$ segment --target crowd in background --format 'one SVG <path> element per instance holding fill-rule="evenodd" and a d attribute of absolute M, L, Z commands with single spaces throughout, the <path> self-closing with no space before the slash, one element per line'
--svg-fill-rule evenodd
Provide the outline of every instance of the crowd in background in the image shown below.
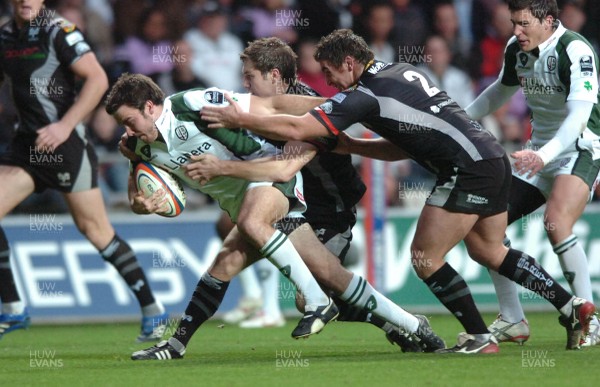
<path fill-rule="evenodd" d="M 326 97 L 336 94 L 335 89 L 327 85 L 318 64 L 312 57 L 315 44 L 323 36 L 338 28 L 351 28 L 368 42 L 378 60 L 389 62 L 407 62 L 422 67 L 437 85 L 464 108 L 486 87 L 496 79 L 501 69 L 505 44 L 513 34 L 508 7 L 500 0 L 388 0 L 232 0 L 210 1 L 188 0 L 46 0 L 47 7 L 75 24 L 83 31 L 112 83 L 123 72 L 141 73 L 152 77 L 167 94 L 195 87 L 215 86 L 228 90 L 243 91 L 239 55 L 247 42 L 260 37 L 276 36 L 289 43 L 298 54 L 298 72 L 300 79 Z M 100 106 L 88 120 L 87 124 L 101 159 L 101 186 L 109 204 L 115 208 L 126 206 L 127 162 L 117 153 L 117 143 L 124 130 Z M 409 160 L 386 164 L 386 190 L 388 205 L 409 207 L 424 202 L 424 193 L 433 185 L 430 174 Z M 529 135 L 529 115 L 523 94 L 519 92 L 502 108 L 483 120 L 483 125 L 499 139 L 509 153 L 520 148 Z M 598 49 L 600 37 L 600 2 L 591 0 L 559 0 L 560 19 L 565 27 L 582 34 Z M 6 81 L 0 92 L 0 152 L 5 147 L 17 119 L 9 94 L 9 86 Z M 46 194 L 35 196 L 19 207 L 16 211 L 65 211 L 59 197 Z M 0 2 L 1 23 L 9 22 L 11 2 L 4 0 Z M 191 206 L 207 205 L 207 198 L 191 197 Z M 359 136 L 364 131 L 359 126 L 350 132 Z"/>

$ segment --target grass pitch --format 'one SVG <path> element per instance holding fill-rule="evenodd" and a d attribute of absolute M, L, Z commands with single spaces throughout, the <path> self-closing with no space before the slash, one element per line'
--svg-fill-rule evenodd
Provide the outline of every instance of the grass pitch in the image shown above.
<path fill-rule="evenodd" d="M 533 335 L 523 347 L 510 343 L 502 344 L 500 354 L 470 356 L 402 353 L 397 347 L 389 344 L 381 331 L 365 324 L 335 322 L 320 334 L 305 340 L 295 341 L 289 337 L 296 321 L 291 320 L 282 328 L 248 330 L 232 326 L 223 326 L 217 321 L 204 324 L 191 341 L 184 360 L 134 362 L 129 359 L 130 353 L 150 345 L 134 343 L 138 327 L 134 324 L 113 324 L 69 326 L 33 326 L 27 331 L 11 332 L 0 341 L 0 386 L 7 386 L 245 386 L 522 386 L 566 386 L 570 384 L 594 384 L 600 374 L 600 346 L 574 351 L 565 351 L 565 331 L 557 322 L 557 313 L 528 313 Z M 435 315 L 430 318 L 433 327 L 449 344 L 454 344 L 460 325 L 452 316 Z M 485 315 L 486 322 L 491 322 L 495 316 Z"/>

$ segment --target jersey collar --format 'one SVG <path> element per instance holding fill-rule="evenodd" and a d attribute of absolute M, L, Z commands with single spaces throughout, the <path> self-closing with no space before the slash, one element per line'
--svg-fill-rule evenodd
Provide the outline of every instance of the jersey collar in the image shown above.
<path fill-rule="evenodd" d="M 557 40 L 566 32 L 566 29 L 559 20 L 558 25 L 558 26 L 554 32 L 550 37 L 550 38 L 545 41 L 539 45 L 538 45 L 537 49 L 532 51 L 533 54 L 537 53 L 536 57 L 537 55 L 538 57 L 540 53 L 542 53 L 551 45 Z"/>
<path fill-rule="evenodd" d="M 161 114 L 157 120 L 155 121 L 155 125 L 157 128 L 168 148 L 169 148 L 169 139 L 168 135 L 170 127 L 170 121 L 172 104 L 170 99 L 166 98 L 163 102 L 163 107 Z"/>

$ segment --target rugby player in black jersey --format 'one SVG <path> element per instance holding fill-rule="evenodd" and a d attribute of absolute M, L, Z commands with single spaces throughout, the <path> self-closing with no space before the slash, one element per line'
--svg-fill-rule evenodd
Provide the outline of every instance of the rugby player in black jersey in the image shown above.
<path fill-rule="evenodd" d="M 52 189 L 62 192 L 78 229 L 94 246 L 105 260 L 114 266 L 136 296 L 142 310 L 142 327 L 137 341 L 155 341 L 161 338 L 166 326 L 167 315 L 160 301 L 156 300 L 133 251 L 115 232 L 108 219 L 100 190 L 97 185 L 97 158 L 81 122 L 97 105 L 108 86 L 107 77 L 81 32 L 74 25 L 44 7 L 43 0 L 11 0 L 14 11 L 13 18 L 0 28 L 0 79 L 9 78 L 12 85 L 12 94 L 20 120 L 8 149 L 0 158 L 0 219 L 32 193 Z M 0 317 L 0 336 L 14 330 L 26 328 L 30 321 L 28 312 L 18 293 L 9 261 L 9 246 L 4 232 L 0 227 L 0 299 L 2 306 Z M 80 92 L 76 93 L 76 78 L 83 80 Z"/>
<path fill-rule="evenodd" d="M 356 222 L 356 205 L 365 193 L 366 187 L 352 164 L 351 156 L 330 152 L 337 145 L 337 139 L 329 137 L 314 141 L 289 143 L 280 157 L 252 162 L 221 160 L 211 155 L 193 156 L 194 162 L 188 166 L 188 174 L 198 180 L 202 179 L 209 180 L 218 176 L 232 176 L 254 181 L 289 181 L 300 169 L 304 182 L 304 195 L 307 205 L 304 215 L 319 240 L 343 263 L 352 239 L 352 229 Z M 286 43 L 277 38 L 261 38 L 250 43 L 240 56 L 243 63 L 243 77 L 244 85 L 249 92 L 261 98 L 283 93 L 314 96 L 318 95 L 314 90 L 299 81 L 296 76 L 296 55 Z M 405 351 L 421 351 L 420 347 L 411 340 L 411 336 L 393 325 L 361 308 L 351 306 L 337 298 L 336 303 L 340 311 L 338 321 L 352 321 L 369 322 L 384 330 L 389 341 L 397 344 Z M 264 294 L 262 298 L 272 297 L 278 302 L 277 289 L 271 289 L 272 294 Z M 296 234 L 292 233 L 290 237 L 293 242 Z M 308 262 L 309 269 L 314 270 Z"/>
<path fill-rule="evenodd" d="M 341 91 L 304 116 L 277 115 L 265 116 L 241 112 L 231 98 L 231 106 L 224 108 L 210 108 L 202 110 L 202 118 L 213 122 L 210 127 L 245 127 L 263 136 L 277 140 L 302 140 L 331 135 L 335 136 L 358 121 L 384 138 L 372 142 L 350 141 L 350 151 L 360 151 L 365 155 L 389 158 L 389 152 L 397 152 L 397 148 L 436 175 L 437 181 L 421 213 L 411 248 L 413 268 L 434 294 L 465 328 L 466 333 L 460 335 L 456 346 L 436 351 L 442 353 L 494 353 L 499 351 L 496 339 L 489 332 L 463 279 L 443 258 L 450 249 L 463 239 L 471 258 L 483 265 L 494 270 L 546 298 L 567 321 L 567 349 L 578 349 L 581 336 L 586 334 L 596 307 L 588 301 L 573 296 L 562 287 L 531 257 L 520 251 L 505 247 L 503 241 L 507 223 L 507 205 L 511 174 L 511 167 L 505 152 L 493 136 L 474 121 L 424 74 L 412 65 L 401 63 L 385 63 L 374 60 L 372 52 L 362 38 L 347 30 L 337 30 L 321 39 L 315 54 L 329 83 Z"/>

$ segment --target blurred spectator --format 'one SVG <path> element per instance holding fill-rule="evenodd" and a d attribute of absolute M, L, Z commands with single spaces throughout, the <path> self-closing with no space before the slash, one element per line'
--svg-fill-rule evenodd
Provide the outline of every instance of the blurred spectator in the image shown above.
<path fill-rule="evenodd" d="M 462 39 L 459 34 L 459 23 L 454 6 L 450 3 L 442 3 L 435 6 L 433 17 L 433 31 L 444 39 L 445 39 L 450 49 L 452 59 L 450 63 L 464 71 L 469 71 L 468 60 L 467 60 L 470 49 L 467 42 Z"/>
<path fill-rule="evenodd" d="M 584 2 L 580 0 L 569 0 L 564 2 L 559 14 L 559 19 L 564 26 L 566 28 L 579 33 L 583 33 L 583 27 L 586 25 L 587 17 L 583 6 Z M 599 46 L 598 36 L 588 35 L 587 38 L 593 46 L 596 52 L 598 52 Z M 600 21 L 597 18 L 596 22 Z"/>
<path fill-rule="evenodd" d="M 302 40 L 299 44 L 296 50 L 298 57 L 298 71 L 297 73 L 299 80 L 311 87 L 323 97 L 329 97 L 334 95 L 339 91 L 335 88 L 327 85 L 327 82 L 324 75 L 321 70 L 320 64 L 313 57 L 316 47 L 316 42 L 312 40 Z"/>
<path fill-rule="evenodd" d="M 503 3 L 498 3 L 493 11 L 489 31 L 482 40 L 477 50 L 474 50 L 472 57 L 474 61 L 481 63 L 478 73 L 480 79 L 477 88 L 479 93 L 483 90 L 497 79 L 502 67 L 504 56 L 504 50 L 508 41 L 512 35 L 512 25 L 510 12 L 507 5 Z"/>
<path fill-rule="evenodd" d="M 193 54 L 191 48 L 187 42 L 183 40 L 179 40 L 174 45 L 176 54 L 173 57 L 174 68 L 170 72 L 161 74 L 161 75 L 158 79 L 158 84 L 165 93 L 167 95 L 190 89 L 199 87 L 206 88 L 208 86 L 197 78 L 194 73 L 191 66 Z"/>
<path fill-rule="evenodd" d="M 464 108 L 474 100 L 474 95 L 472 82 L 468 75 L 463 71 L 451 65 L 451 53 L 447 43 L 441 36 L 433 35 L 426 40 L 425 47 L 425 55 L 428 60 L 424 65 L 419 66 L 431 79 L 440 89 L 446 91 L 449 96 L 463 108 Z"/>
<path fill-rule="evenodd" d="M 226 12 L 217 2 L 208 1 L 203 7 L 195 27 L 185 33 L 184 38 L 192 49 L 191 67 L 196 77 L 203 83 L 233 91 L 241 90 L 242 86 L 241 77 L 241 63 L 239 55 L 243 49 L 243 45 L 240 39 L 228 31 L 228 20 Z"/>
<path fill-rule="evenodd" d="M 131 72 L 145 74 L 157 80 L 159 73 L 168 72 L 173 68 L 172 57 L 174 53 L 174 48 L 169 37 L 167 22 L 167 16 L 163 10 L 156 8 L 148 8 L 142 14 L 139 20 L 137 34 L 133 36 L 128 37 L 123 44 L 118 47 L 115 52 L 115 60 L 127 63 Z"/>
<path fill-rule="evenodd" d="M 387 62 L 396 62 L 398 57 L 395 49 L 388 42 L 389 37 L 394 24 L 394 11 L 392 6 L 388 3 L 375 3 L 368 8 L 366 17 L 363 22 L 366 24 L 367 40 L 369 46 L 374 53 L 375 59 Z"/>
<path fill-rule="evenodd" d="M 264 37 L 277 37 L 290 44 L 296 42 L 298 36 L 296 29 L 308 28 L 309 24 L 308 19 L 302 17 L 302 12 L 298 10 L 294 10 L 287 6 L 287 0 L 258 0 L 256 6 L 248 6 L 243 8 L 239 11 L 239 15 L 248 22 L 251 27 L 252 40 Z"/>
<path fill-rule="evenodd" d="M 112 61 L 114 45 L 112 35 L 112 29 L 110 24 L 92 8 L 85 7 L 85 0 L 63 0 L 58 3 L 56 10 L 63 17 L 76 25 L 85 35 L 100 63 L 104 65 Z"/>
<path fill-rule="evenodd" d="M 406 59 L 416 55 L 423 54 L 423 44 L 429 32 L 423 11 L 417 1 L 414 3 L 409 0 L 392 0 L 391 3 L 394 8 L 394 26 L 390 35 L 390 39 L 392 46 L 399 56 L 405 58 L 401 61 L 414 62 Z"/>
<path fill-rule="evenodd" d="M 320 1 L 310 0 L 297 0 L 297 8 L 300 12 L 300 17 L 307 20 L 308 28 L 299 30 L 299 38 L 307 38 L 319 39 L 323 36 L 327 35 L 337 28 L 352 28 L 352 15 L 347 7 L 351 0 L 324 0 Z"/>

